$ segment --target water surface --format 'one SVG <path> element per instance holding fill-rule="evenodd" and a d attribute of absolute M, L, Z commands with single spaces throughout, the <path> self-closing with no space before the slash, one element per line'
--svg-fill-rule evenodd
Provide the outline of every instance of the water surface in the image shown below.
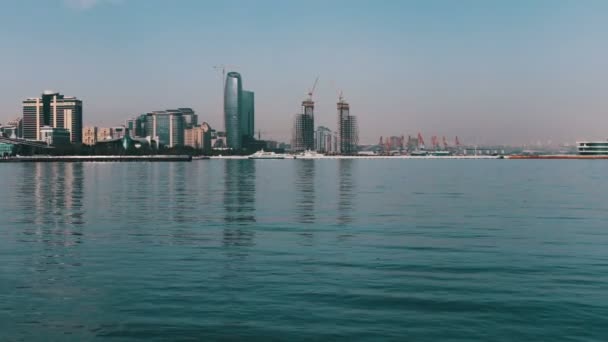
<path fill-rule="evenodd" d="M 329 340 L 389 340 L 439 341 L 492 340 L 547 340 L 608 341 L 608 163 L 601 161 L 419 160 L 204 160 L 187 163 L 52 163 L 0 165 L 0 213 L 0 341 L 105 340 Z"/>

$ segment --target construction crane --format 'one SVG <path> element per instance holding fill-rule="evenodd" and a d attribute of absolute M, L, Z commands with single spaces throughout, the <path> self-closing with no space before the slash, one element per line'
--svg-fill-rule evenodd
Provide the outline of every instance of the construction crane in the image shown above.
<path fill-rule="evenodd" d="M 445 136 L 443 136 L 443 141 L 444 149 L 447 150 L 448 150 L 448 144 Z"/>
<path fill-rule="evenodd" d="M 455 144 L 456 148 L 459 148 L 461 144 L 460 143 L 458 136 L 456 136 L 455 139 Z"/>
<path fill-rule="evenodd" d="M 423 138 L 420 132 L 418 134 L 418 145 L 420 149 L 425 149 L 425 143 Z"/>
<path fill-rule="evenodd" d="M 221 72 L 222 76 L 222 80 L 223 88 L 225 87 L 226 76 L 226 72 L 227 68 L 236 68 L 237 66 L 232 65 L 228 65 L 220 64 L 222 65 L 217 65 L 212 67 L 217 71 Z"/>
<path fill-rule="evenodd" d="M 309 90 L 308 95 L 308 100 L 311 101 L 314 94 L 314 92 L 318 83 L 319 77 L 317 76 L 314 83 L 313 87 Z"/>

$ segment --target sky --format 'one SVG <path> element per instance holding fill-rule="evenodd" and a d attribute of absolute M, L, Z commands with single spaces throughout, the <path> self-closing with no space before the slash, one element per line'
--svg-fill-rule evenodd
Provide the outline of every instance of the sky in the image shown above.
<path fill-rule="evenodd" d="M 289 141 L 293 119 L 317 76 L 320 80 L 315 93 L 315 123 L 336 129 L 336 104 L 339 90 L 351 106 L 351 114 L 358 116 L 361 143 L 376 143 L 381 136 L 416 134 L 446 136 L 450 142 L 457 136 L 466 144 L 503 144 L 514 145 L 572 143 L 581 139 L 608 139 L 608 2 L 595 0 L 457 0 L 380 0 L 311 0 L 307 1 L 261 0 L 206 1 L 202 0 L 0 0 L 0 123 L 21 115 L 21 101 L 50 89 L 84 100 L 84 125 L 115 126 L 140 113 L 178 107 L 191 107 L 214 128 L 223 130 L 222 76 L 213 66 L 223 64 L 242 75 L 244 88 L 256 92 L 256 126 L 263 138 Z"/>

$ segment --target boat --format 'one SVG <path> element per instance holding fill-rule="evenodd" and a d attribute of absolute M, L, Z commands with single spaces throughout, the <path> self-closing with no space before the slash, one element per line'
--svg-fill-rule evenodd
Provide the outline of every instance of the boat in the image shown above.
<path fill-rule="evenodd" d="M 270 152 L 262 150 L 258 151 L 248 157 L 248 159 L 285 159 L 285 155 L 283 154 L 278 154 L 274 152 Z"/>
<path fill-rule="evenodd" d="M 294 159 L 320 159 L 325 157 L 325 155 L 321 153 L 316 152 L 316 151 L 307 150 L 299 154 L 294 155 Z"/>
<path fill-rule="evenodd" d="M 415 150 L 410 153 L 410 156 L 417 156 L 415 157 L 423 156 L 427 156 L 429 155 L 427 151 L 421 150 Z"/>
<path fill-rule="evenodd" d="M 450 151 L 442 150 L 431 151 L 430 154 L 431 156 L 440 157 L 450 156 L 451 154 L 451 152 Z"/>

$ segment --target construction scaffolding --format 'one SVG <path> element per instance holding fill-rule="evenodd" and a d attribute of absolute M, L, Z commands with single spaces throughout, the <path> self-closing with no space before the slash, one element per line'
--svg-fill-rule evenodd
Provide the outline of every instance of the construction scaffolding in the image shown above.
<path fill-rule="evenodd" d="M 292 139 L 292 150 L 297 152 L 315 149 L 314 128 L 314 116 L 306 113 L 298 114 L 295 117 Z"/>
<path fill-rule="evenodd" d="M 350 115 L 349 109 L 349 105 L 340 95 L 339 102 L 337 103 L 338 115 L 338 145 L 339 150 L 338 152 L 344 155 L 356 154 L 358 150 L 358 130 L 357 117 Z"/>

